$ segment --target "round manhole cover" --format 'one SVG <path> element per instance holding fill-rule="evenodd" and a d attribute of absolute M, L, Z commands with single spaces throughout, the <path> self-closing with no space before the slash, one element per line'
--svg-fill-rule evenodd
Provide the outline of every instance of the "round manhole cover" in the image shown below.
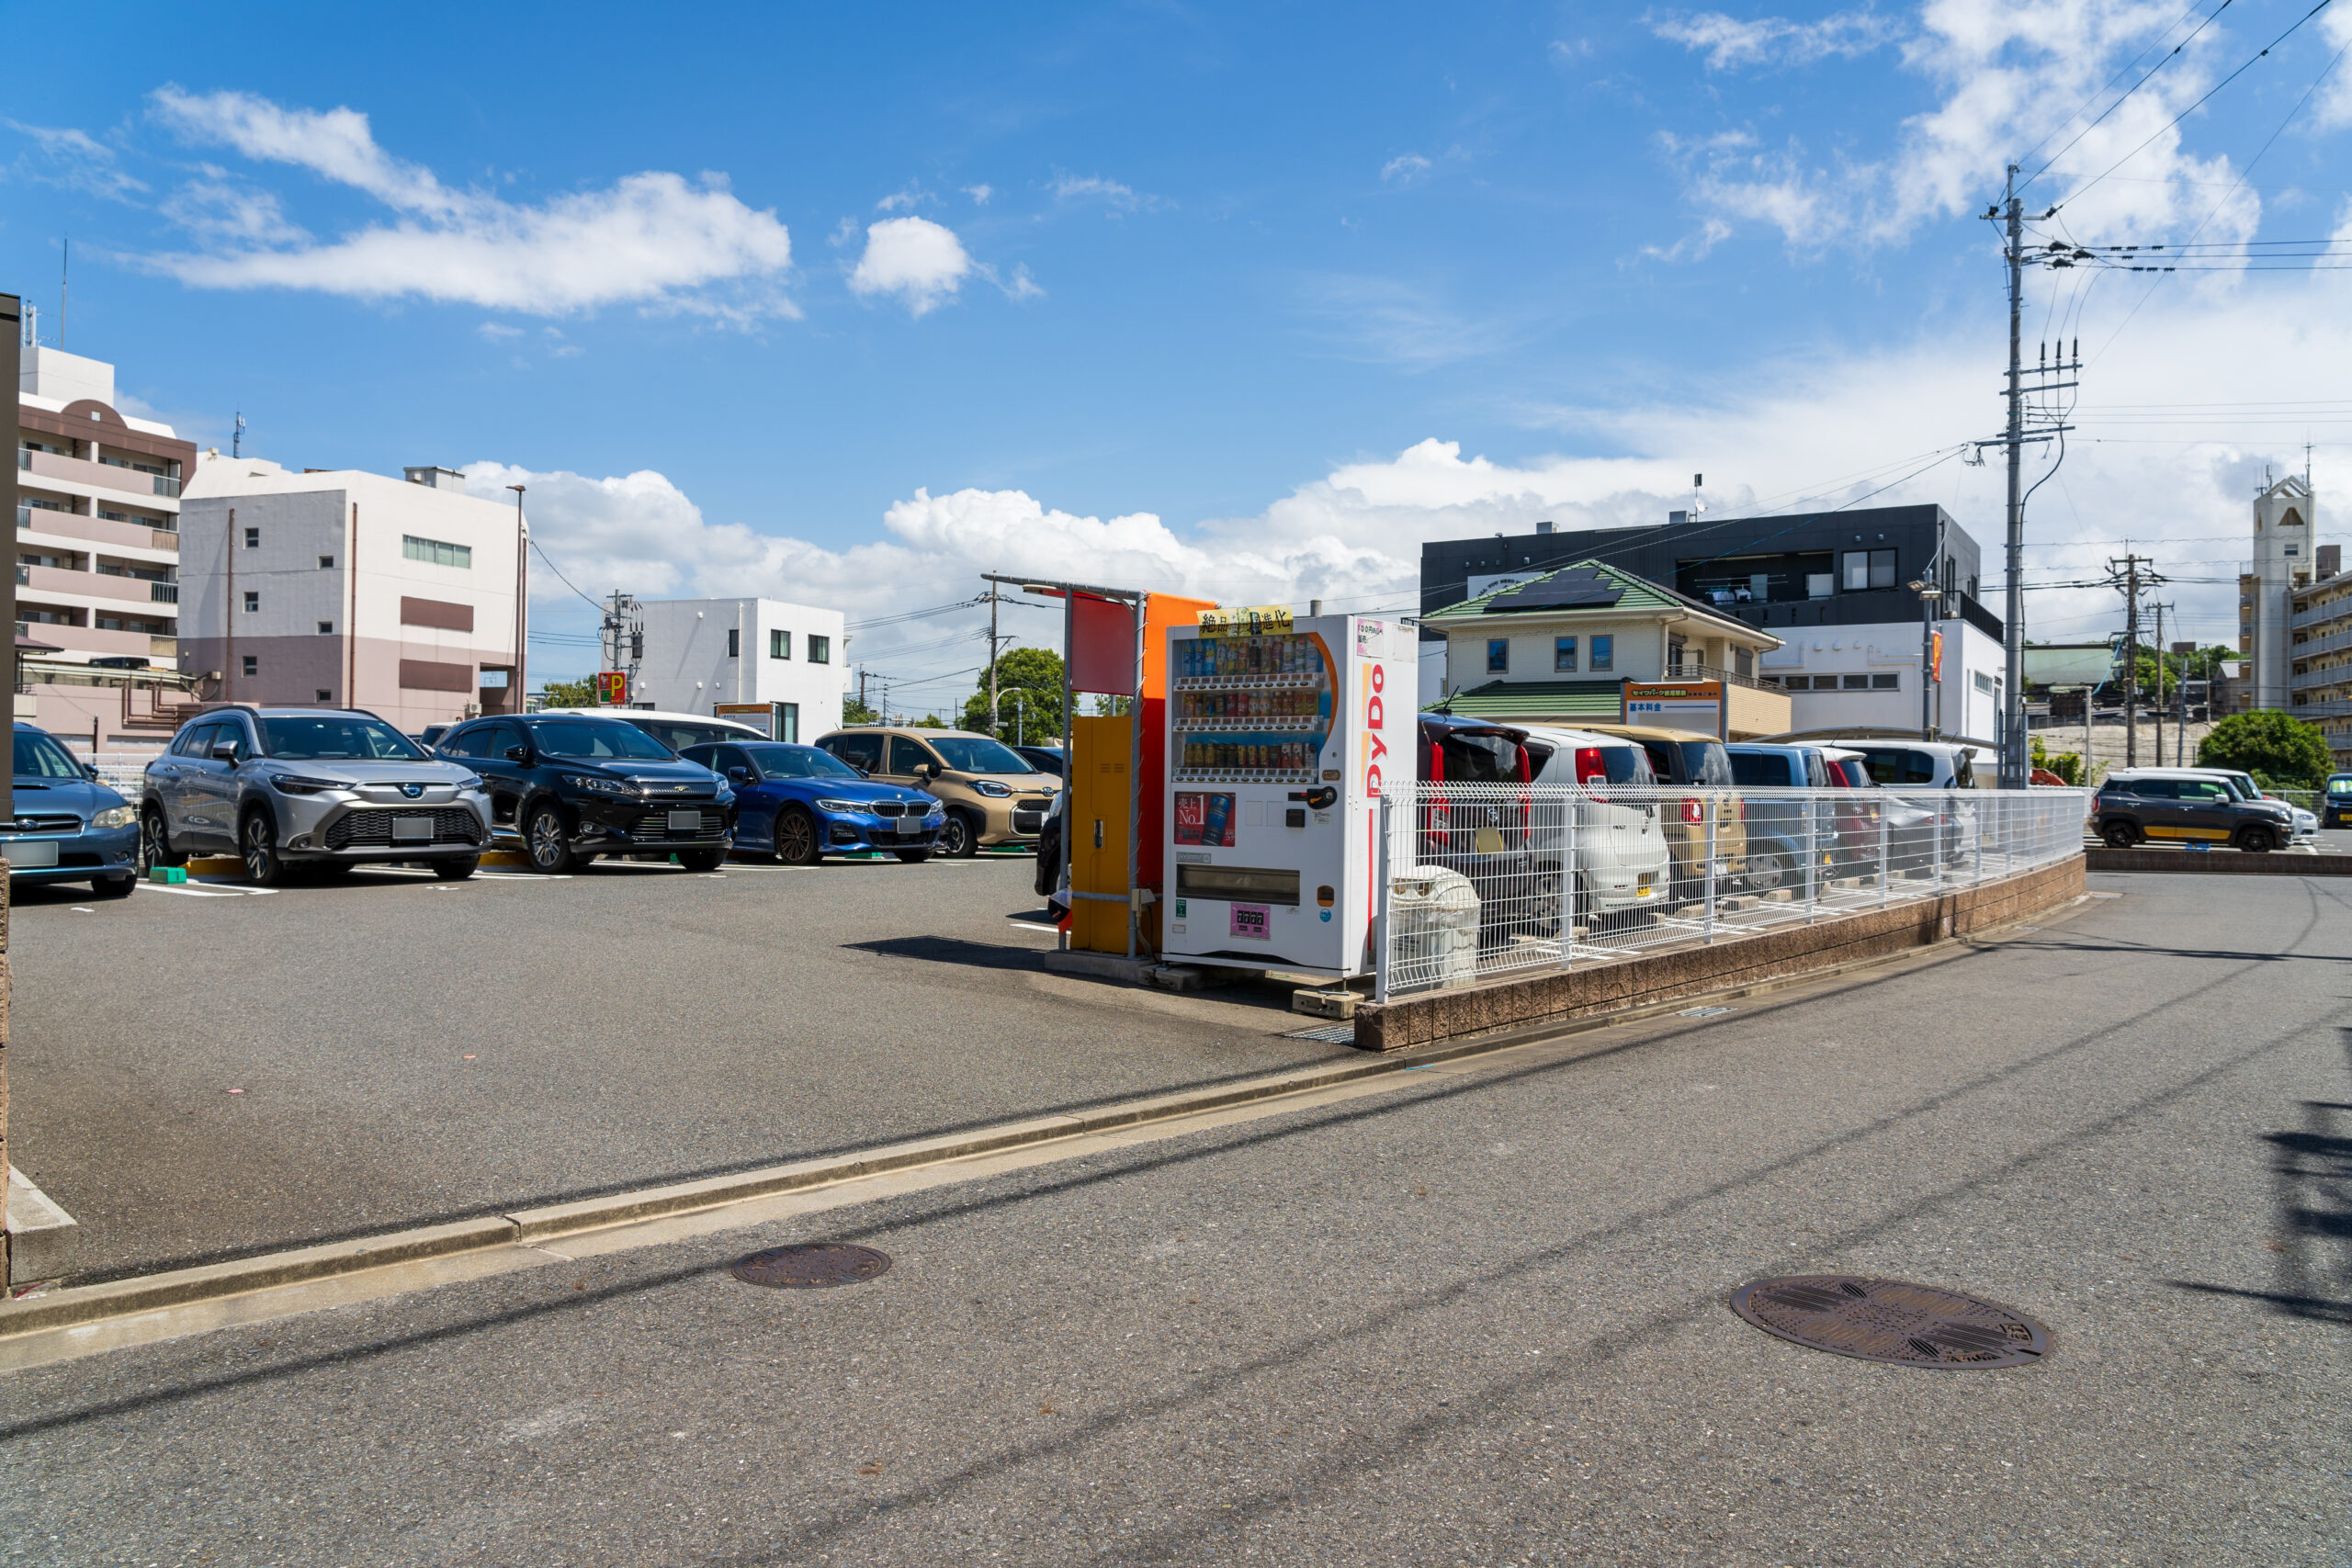
<path fill-rule="evenodd" d="M 2034 1363 L 2048 1355 L 2050 1337 L 2046 1326 L 2009 1308 L 1962 1293 L 1908 1281 L 1838 1275 L 1770 1278 L 1750 1282 L 1734 1293 L 1730 1305 L 1738 1315 L 1767 1332 L 1802 1345 L 1844 1356 L 1908 1366 L 1946 1369 L 1990 1369 Z"/>
<path fill-rule="evenodd" d="M 891 1258 L 878 1250 L 852 1245 L 811 1243 L 773 1248 L 749 1255 L 736 1261 L 729 1269 L 736 1279 L 755 1285 L 777 1288 L 812 1288 L 861 1283 L 877 1277 L 891 1268 Z"/>

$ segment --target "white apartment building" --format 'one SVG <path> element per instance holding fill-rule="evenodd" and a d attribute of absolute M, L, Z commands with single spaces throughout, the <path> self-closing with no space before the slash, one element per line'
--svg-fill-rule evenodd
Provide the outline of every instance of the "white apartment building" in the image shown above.
<path fill-rule="evenodd" d="M 640 607 L 645 637 L 630 695 L 632 705 L 710 715 L 719 704 L 785 704 L 781 739 L 811 740 L 839 727 L 848 672 L 844 616 L 838 612 L 761 597 L 642 602 Z"/>
<path fill-rule="evenodd" d="M 180 491 L 197 452 L 168 425 L 125 414 L 117 408 L 113 364 L 36 344 L 23 348 L 17 416 L 17 632 L 28 691 L 17 697 L 17 715 L 65 735 L 149 744 L 170 730 L 170 719 L 155 717 L 153 688 L 136 694 L 139 723 L 132 723 L 131 670 L 152 664 L 169 671 L 176 665 Z"/>
<path fill-rule="evenodd" d="M 205 679 L 203 694 L 223 700 L 361 707 L 410 732 L 480 712 L 516 711 L 523 689 L 519 606 L 526 535 L 517 506 L 468 495 L 461 473 L 437 467 L 410 467 L 400 479 L 355 469 L 292 471 L 266 460 L 221 457 L 207 453 L 187 490 L 182 514 L 182 670 Z"/>
<path fill-rule="evenodd" d="M 2295 643 L 2292 594 L 2313 581 L 2318 526 L 2316 501 L 2307 475 L 2290 475 L 2267 484 L 2253 502 L 2253 558 L 2241 566 L 2240 648 L 2251 667 L 2244 705 L 2256 709 L 2289 708 Z"/>

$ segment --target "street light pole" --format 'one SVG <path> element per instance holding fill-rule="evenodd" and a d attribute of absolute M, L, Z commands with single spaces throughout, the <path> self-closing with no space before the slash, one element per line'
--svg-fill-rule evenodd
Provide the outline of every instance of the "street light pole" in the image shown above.
<path fill-rule="evenodd" d="M 1941 595 L 1941 589 L 1932 578 L 1911 581 L 1908 585 L 1919 597 L 1922 606 L 1922 646 L 1920 690 L 1922 739 L 1931 739 L 1933 734 L 1930 715 L 1931 689 L 1934 678 L 1933 649 L 1935 611 Z"/>
<path fill-rule="evenodd" d="M 515 610 L 515 652 L 514 666 L 510 678 L 514 687 L 509 694 L 508 711 L 518 715 L 525 711 L 527 688 L 526 660 L 528 533 L 523 509 L 526 486 L 516 483 L 506 487 L 515 494 L 518 538 L 517 596 Z"/>

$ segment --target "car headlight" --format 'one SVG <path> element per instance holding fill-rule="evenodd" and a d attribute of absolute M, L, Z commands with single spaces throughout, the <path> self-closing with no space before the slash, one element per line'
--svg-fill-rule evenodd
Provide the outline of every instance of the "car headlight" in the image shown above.
<path fill-rule="evenodd" d="M 341 782 L 319 779 L 288 773 L 269 774 L 272 786 L 283 793 L 297 795 L 312 795 L 322 792 L 345 789 L 350 786 Z"/>
<path fill-rule="evenodd" d="M 944 821 L 945 814 L 944 805 L 934 802 L 930 807 L 925 818 L 925 821 Z"/>
<path fill-rule="evenodd" d="M 973 782 L 971 787 L 976 794 L 993 798 L 1010 796 L 1013 792 L 1011 787 L 994 780 L 980 779 Z"/>
<path fill-rule="evenodd" d="M 850 800 L 820 798 L 813 803 L 818 809 L 833 814 L 872 815 L 870 803 Z"/>
<path fill-rule="evenodd" d="M 595 775 L 564 773 L 560 776 L 565 784 L 571 787 L 585 792 L 616 796 L 633 797 L 640 794 L 636 786 L 616 779 Z"/>
<path fill-rule="evenodd" d="M 97 812 L 91 819 L 91 828 L 101 829 L 116 829 L 132 826 L 136 823 L 138 815 L 136 808 L 127 804 Z"/>
<path fill-rule="evenodd" d="M 455 783 L 454 788 L 461 792 L 483 789 L 487 783 L 481 775 L 469 774 Z"/>

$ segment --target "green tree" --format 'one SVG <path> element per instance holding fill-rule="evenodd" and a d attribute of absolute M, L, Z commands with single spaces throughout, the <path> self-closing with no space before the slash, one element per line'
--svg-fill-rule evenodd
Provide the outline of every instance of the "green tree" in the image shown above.
<path fill-rule="evenodd" d="M 1012 741 L 1017 736 L 1035 745 L 1049 742 L 1062 735 L 1061 693 L 1064 667 L 1061 656 L 1050 649 L 1026 647 L 1009 649 L 998 660 L 999 704 L 997 726 L 991 730 L 989 712 L 987 671 L 980 671 L 974 695 L 963 705 L 962 728 Z"/>
<path fill-rule="evenodd" d="M 881 716 L 871 705 L 855 697 L 845 697 L 842 704 L 842 723 L 845 726 L 865 726 L 878 724 Z"/>
<path fill-rule="evenodd" d="M 2216 724 L 2199 747 L 2198 765 L 2243 770 L 2282 788 L 2323 788 L 2333 761 L 2324 731 L 2278 710 L 2259 710 L 2227 716 Z"/>
<path fill-rule="evenodd" d="M 2080 754 L 2073 752 L 2052 753 L 2046 750 L 2041 736 L 2037 735 L 2030 737 L 2030 765 L 2038 769 L 2045 769 L 2058 776 L 2069 785 L 2079 786 L 2084 783 L 2084 759 Z"/>
<path fill-rule="evenodd" d="M 544 687 L 546 705 L 549 707 L 584 707 L 596 705 L 596 692 L 593 677 L 584 677 L 576 681 L 549 681 Z"/>

